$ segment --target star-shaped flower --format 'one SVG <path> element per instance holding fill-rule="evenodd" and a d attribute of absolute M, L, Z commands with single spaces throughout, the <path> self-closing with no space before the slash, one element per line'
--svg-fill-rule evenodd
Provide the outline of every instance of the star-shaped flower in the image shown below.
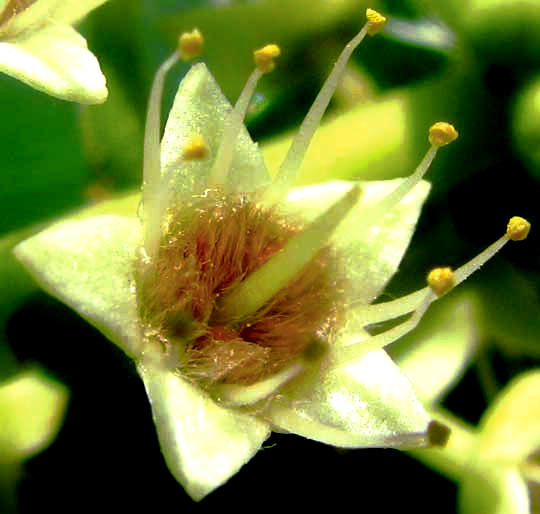
<path fill-rule="evenodd" d="M 370 305 L 394 273 L 407 246 L 429 187 L 421 179 L 439 148 L 457 138 L 457 132 L 447 123 L 437 123 L 430 129 L 430 149 L 413 175 L 406 179 L 371 183 L 333 182 L 296 189 L 292 186 L 304 155 L 352 51 L 367 33 L 374 34 L 385 20 L 369 9 L 368 22 L 343 52 L 304 121 L 283 164 L 272 181 L 260 153 L 243 126 L 243 118 L 258 79 L 273 68 L 280 49 L 270 44 L 255 53 L 256 68 L 233 109 L 204 64 L 196 64 L 181 82 L 160 143 L 159 107 L 165 74 L 180 57 L 190 57 L 199 52 L 203 37 L 196 31 L 182 36 L 179 49 L 159 69 L 152 90 L 146 130 L 142 217 L 103 216 L 73 219 L 57 224 L 17 246 L 16 254 L 46 290 L 70 305 L 133 358 L 148 393 L 163 454 L 172 473 L 194 499 L 200 499 L 229 478 L 260 448 L 272 429 L 291 432 L 341 447 L 419 447 L 444 440 L 406 379 L 382 348 L 414 328 L 431 302 L 469 274 L 512 236 L 504 236 L 490 251 L 454 273 L 445 268 L 430 276 L 431 287 L 387 304 Z M 370 336 L 363 327 L 413 312 L 411 319 L 377 336 Z"/>
<path fill-rule="evenodd" d="M 60 98 L 85 103 L 102 103 L 107 97 L 106 82 L 95 56 L 88 50 L 86 40 L 70 26 L 83 18 L 88 12 L 102 4 L 107 0 L 6 0 L 0 11 L 0 70 L 41 91 Z"/>

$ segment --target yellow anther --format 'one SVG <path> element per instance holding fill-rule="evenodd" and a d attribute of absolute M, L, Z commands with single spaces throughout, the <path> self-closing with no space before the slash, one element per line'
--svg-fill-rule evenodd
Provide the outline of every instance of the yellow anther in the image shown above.
<path fill-rule="evenodd" d="M 427 278 L 427 282 L 429 286 L 432 290 L 437 296 L 442 296 L 454 287 L 455 282 L 454 277 L 454 273 L 450 267 L 441 267 L 433 269 L 428 275 Z"/>
<path fill-rule="evenodd" d="M 254 58 L 255 64 L 258 69 L 261 73 L 268 73 L 272 71 L 275 67 L 274 59 L 278 57 L 281 52 L 279 46 L 275 44 L 269 44 L 255 51 L 254 52 Z"/>
<path fill-rule="evenodd" d="M 188 161 L 195 160 L 201 160 L 207 157 L 209 153 L 209 148 L 206 143 L 202 135 L 196 133 L 192 138 L 188 144 L 184 149 L 183 154 L 183 158 Z"/>
<path fill-rule="evenodd" d="M 179 52 L 181 59 L 186 60 L 191 60 L 196 57 L 202 52 L 204 43 L 204 38 L 198 29 L 194 28 L 191 32 L 183 32 L 179 38 Z"/>
<path fill-rule="evenodd" d="M 444 122 L 438 122 L 430 127 L 429 132 L 429 141 L 431 145 L 438 147 L 446 145 L 452 142 L 457 139 L 458 135 L 457 131 L 451 124 Z"/>
<path fill-rule="evenodd" d="M 387 20 L 383 15 L 376 11 L 372 9 L 368 8 L 366 11 L 366 17 L 369 25 L 367 33 L 371 36 L 375 35 L 382 29 L 385 24 Z"/>
<path fill-rule="evenodd" d="M 509 221 L 507 227 L 507 236 L 510 240 L 517 241 L 524 240 L 528 235 L 531 226 L 529 222 L 523 218 L 518 216 L 513 216 Z"/>

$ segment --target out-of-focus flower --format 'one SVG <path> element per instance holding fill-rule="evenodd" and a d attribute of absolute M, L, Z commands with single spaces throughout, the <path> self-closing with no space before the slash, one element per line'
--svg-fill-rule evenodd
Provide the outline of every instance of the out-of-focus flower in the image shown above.
<path fill-rule="evenodd" d="M 540 371 L 533 370 L 518 376 L 501 391 L 483 415 L 477 427 L 473 427 L 438 405 L 443 395 L 461 376 L 474 355 L 479 339 L 477 312 L 479 306 L 474 296 L 460 295 L 442 311 L 436 320 L 431 320 L 429 334 L 419 339 L 416 345 L 397 357 L 397 362 L 402 370 L 409 378 L 431 414 L 445 423 L 452 430 L 446 447 L 413 452 L 413 455 L 431 467 L 459 484 L 459 512 L 465 514 L 480 512 L 487 514 L 530 514 L 538 511 L 539 506 L 538 491 L 540 487 L 540 464 L 537 457 L 540 446 Z"/>
<path fill-rule="evenodd" d="M 7 74 L 16 78 L 35 88 L 53 96 L 82 103 L 100 103 L 105 101 L 107 96 L 106 82 L 96 58 L 88 49 L 86 41 L 71 25 L 83 18 L 88 12 L 102 4 L 107 0 L 6 0 L 0 12 L 0 70 Z"/>
<path fill-rule="evenodd" d="M 509 239 L 518 239 L 525 228 L 515 219 L 506 235 L 484 253 L 456 272 L 446 269 L 430 276 L 431 286 L 393 302 L 370 305 L 394 273 L 407 246 L 429 186 L 421 180 L 439 147 L 454 141 L 458 133 L 448 123 L 436 123 L 429 132 L 431 146 L 415 173 L 407 179 L 372 183 L 333 182 L 296 189 L 292 186 L 309 144 L 351 54 L 366 34 L 377 32 L 385 18 L 368 9 L 368 22 L 343 52 L 303 123 L 276 177 L 272 181 L 258 149 L 243 126 L 243 119 L 259 77 L 272 70 L 280 48 L 270 44 L 255 53 L 256 68 L 232 109 L 204 64 L 195 64 L 180 85 L 161 142 L 159 136 L 161 95 L 166 72 L 182 57 L 191 57 L 199 52 L 203 37 L 196 31 L 180 38 L 181 47 L 159 68 L 152 90 L 146 128 L 142 223 L 138 217 L 102 216 L 61 222 L 17 246 L 16 254 L 46 290 L 73 307 L 134 359 L 149 396 L 162 450 L 169 468 L 194 499 L 200 499 L 229 478 L 260 448 L 272 429 L 295 433 L 340 447 L 419 447 L 444 441 L 444 430 L 434 437 L 433 424 L 407 380 L 382 348 L 414 328 L 431 302 L 474 271 Z M 364 327 L 413 312 L 409 320 L 374 337 Z"/>
<path fill-rule="evenodd" d="M 25 460 L 35 455 L 47 447 L 55 439 L 63 420 L 69 395 L 67 389 L 61 384 L 49 378 L 41 371 L 34 369 L 18 373 L 7 380 L 0 382 L 0 506 L 9 512 L 14 511 L 14 499 L 17 482 L 21 474 L 21 466 Z"/>

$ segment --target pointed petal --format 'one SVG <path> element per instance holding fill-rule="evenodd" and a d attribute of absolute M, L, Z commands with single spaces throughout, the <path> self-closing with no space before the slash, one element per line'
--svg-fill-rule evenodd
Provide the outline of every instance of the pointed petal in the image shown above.
<path fill-rule="evenodd" d="M 107 92 L 105 78 L 101 72 L 97 59 L 88 49 L 84 38 L 69 26 L 58 25 L 23 34 L 9 41 L 0 42 L 0 70 L 9 75 L 14 77 L 39 90 L 57 97 L 82 103 L 102 103 L 107 97 Z"/>
<path fill-rule="evenodd" d="M 133 273 L 135 251 L 141 240 L 141 228 L 138 219 L 109 216 L 102 216 L 76 221 L 69 221 L 57 224 L 17 245 L 14 250 L 15 255 L 28 269 L 44 289 L 74 309 L 129 355 L 134 357 L 140 354 L 140 336 Z"/>
<path fill-rule="evenodd" d="M 59 2 L 52 13 L 52 17 L 56 23 L 62 23 L 72 25 L 78 22 L 90 12 L 105 3 L 108 0 L 64 0 Z"/>
<path fill-rule="evenodd" d="M 12 16 L 0 28 L 0 38 L 12 38 L 25 31 L 34 31 L 43 27 L 47 22 L 48 17 L 58 7 L 62 0 L 37 0 L 32 3 L 21 10 L 16 15 Z M 24 2 L 21 6 L 24 7 Z"/>
<path fill-rule="evenodd" d="M 232 108 L 205 65 L 201 63 L 193 66 L 181 83 L 168 119 L 162 143 L 161 163 L 164 179 L 163 189 L 187 195 L 200 193 L 206 189 L 210 170 L 221 140 L 225 118 Z M 242 192 L 254 191 L 268 183 L 270 179 L 257 144 L 253 143 L 244 126 L 237 139 L 235 156 L 226 184 L 231 191 Z M 210 150 L 210 157 L 201 161 L 182 161 L 182 151 L 196 133 L 202 135 Z"/>
<path fill-rule="evenodd" d="M 479 445 L 479 452 L 486 458 L 508 463 L 518 463 L 525 459 L 540 448 L 540 371 L 532 371 L 521 375 L 510 383 L 485 413 L 481 423 L 481 437 Z"/>
<path fill-rule="evenodd" d="M 26 30 L 35 30 L 48 23 L 65 24 L 72 25 L 81 19 L 92 10 L 103 4 L 107 0 L 40 0 L 36 1 L 10 20 L 6 32 L 7 36 L 11 37 Z"/>
<path fill-rule="evenodd" d="M 368 304 L 378 295 L 391 277 L 395 273 L 412 236 L 422 205 L 426 198 L 430 187 L 427 182 L 421 182 L 398 204 L 385 214 L 383 218 L 375 224 L 363 227 L 362 218 L 365 210 L 392 191 L 403 179 L 386 181 L 362 182 L 351 182 L 337 181 L 294 189 L 288 194 L 287 203 L 294 209 L 299 209 L 306 220 L 310 221 L 336 201 L 355 185 L 359 185 L 362 191 L 360 200 L 338 227 L 331 239 L 345 259 L 346 273 L 350 283 L 350 300 Z"/>
<path fill-rule="evenodd" d="M 149 397 L 162 451 L 170 471 L 193 499 L 199 500 L 234 475 L 258 450 L 270 433 L 268 424 L 254 417 L 221 407 L 195 387 L 172 372 L 155 366 L 149 366 L 142 363 L 137 366 L 144 383 Z"/>
<path fill-rule="evenodd" d="M 340 447 L 392 447 L 405 445 L 406 441 L 400 437 L 406 434 L 425 432 L 430 419 L 417 398 L 408 381 L 384 351 L 372 351 L 355 364 L 333 369 L 319 369 L 309 377 L 302 375 L 290 383 L 269 406 L 269 418 L 277 428 Z"/>

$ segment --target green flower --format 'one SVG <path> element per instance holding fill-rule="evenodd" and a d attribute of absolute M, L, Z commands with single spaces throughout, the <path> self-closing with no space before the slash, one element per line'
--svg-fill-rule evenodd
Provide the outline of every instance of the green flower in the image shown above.
<path fill-rule="evenodd" d="M 95 56 L 88 50 L 86 40 L 70 26 L 83 18 L 87 13 L 105 2 L 105 0 L 3 0 L 0 4 L 0 70 L 24 82 L 32 87 L 59 98 L 85 103 L 102 103 L 107 97 L 106 82 Z"/>
<path fill-rule="evenodd" d="M 243 125 L 243 118 L 258 79 L 271 69 L 280 49 L 271 44 L 256 52 L 257 67 L 233 109 L 204 64 L 195 64 L 180 84 L 161 142 L 159 138 L 161 93 L 166 72 L 185 53 L 197 54 L 203 38 L 196 31 L 182 39 L 190 44 L 173 54 L 158 71 L 151 94 L 146 133 L 142 217 L 106 215 L 72 219 L 56 224 L 17 246 L 15 254 L 46 290 L 71 306 L 132 358 L 145 385 L 164 457 L 171 472 L 196 501 L 223 483 L 256 453 L 272 430 L 291 432 L 339 447 L 421 447 L 437 441 L 431 440 L 432 421 L 408 381 L 382 348 L 414 328 L 436 295 L 429 287 L 398 300 L 370 306 L 396 270 L 409 242 L 429 186 L 421 180 L 438 148 L 458 136 L 449 124 L 434 124 L 430 133 L 431 147 L 416 172 L 408 178 L 381 182 L 331 182 L 300 188 L 292 187 L 301 162 L 350 55 L 365 34 L 384 23 L 380 16 L 368 9 L 368 23 L 343 52 L 300 129 L 278 174 L 271 179 L 259 150 Z M 412 318 L 374 337 L 364 327 L 413 312 Z M 458 284 L 487 258 L 488 252 L 454 274 Z M 445 269 L 443 285 L 434 278 L 442 295 L 451 286 L 455 277 Z M 495 245 L 499 249 L 508 239 L 507 235 Z"/>
<path fill-rule="evenodd" d="M 34 369 L 18 373 L 6 381 L 0 381 L 0 505 L 10 513 L 15 504 L 14 498 L 16 485 L 19 478 L 23 461 L 37 454 L 49 445 L 55 438 L 61 426 L 65 412 L 69 395 L 67 389 L 59 383 L 49 378 L 40 370 Z"/>
<path fill-rule="evenodd" d="M 448 303 L 436 319 L 431 319 L 429 323 L 431 330 L 423 330 L 425 337 L 417 338 L 415 346 L 398 356 L 397 360 L 403 372 L 408 376 L 425 405 L 430 406 L 431 414 L 444 422 L 452 431 L 446 447 L 413 452 L 414 456 L 459 484 L 458 504 L 462 514 L 481 512 L 487 514 L 527 514 L 538 511 L 537 491 L 540 486 L 540 464 L 537 457 L 540 446 L 540 373 L 538 368 L 522 374 L 510 382 L 499 394 L 484 413 L 477 427 L 473 427 L 437 405 L 444 394 L 461 376 L 473 357 L 480 338 L 478 316 L 480 307 L 477 297 L 460 295 L 452 302 Z"/>

